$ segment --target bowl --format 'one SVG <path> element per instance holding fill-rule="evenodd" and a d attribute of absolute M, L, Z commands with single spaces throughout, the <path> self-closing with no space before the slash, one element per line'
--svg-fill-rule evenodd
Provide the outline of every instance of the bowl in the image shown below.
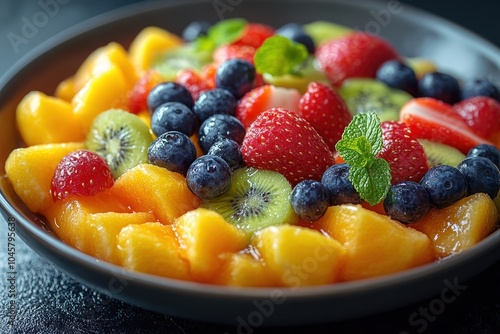
<path fill-rule="evenodd" d="M 35 251 L 64 272 L 86 285 L 122 301 L 165 314 L 203 321 L 255 327 L 262 325 L 301 325 L 351 319 L 393 309 L 419 301 L 455 287 L 487 268 L 500 259 L 500 230 L 494 233 L 469 250 L 451 258 L 399 273 L 377 278 L 322 286 L 292 289 L 270 288 L 232 288 L 181 281 L 132 272 L 89 256 L 67 245 L 58 239 L 44 219 L 28 210 L 16 195 L 7 179 L 0 178 L 0 210 L 6 221 L 15 222 L 17 234 Z M 39 90 L 52 95 L 59 82 L 73 74 L 85 58 L 95 49 L 114 40 L 127 46 L 143 27 L 155 24 L 179 35 L 190 21 L 202 19 L 214 22 L 231 17 L 240 17 L 277 26 L 293 21 L 306 23 L 318 20 L 326 20 L 380 35 L 390 40 L 404 56 L 423 56 L 433 60 L 439 68 L 463 79 L 485 76 L 491 79 L 500 78 L 500 51 L 478 36 L 446 21 L 398 2 L 348 1 L 335 0 L 291 1 L 278 0 L 232 1 L 223 2 L 226 6 L 216 6 L 220 1 L 177 1 L 149 2 L 132 5 L 89 20 L 46 41 L 18 62 L 0 81 L 0 175 L 5 174 L 4 163 L 10 151 L 23 145 L 15 125 L 15 107 L 28 91 Z M 379 18 L 384 12 L 385 20 Z"/>

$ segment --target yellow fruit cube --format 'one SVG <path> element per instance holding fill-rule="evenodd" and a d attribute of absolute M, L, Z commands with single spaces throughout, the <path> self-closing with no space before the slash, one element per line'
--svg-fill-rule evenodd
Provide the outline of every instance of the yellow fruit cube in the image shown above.
<path fill-rule="evenodd" d="M 143 29 L 135 38 L 132 42 L 129 49 L 130 58 L 137 71 L 145 71 L 151 68 L 154 61 L 160 54 L 183 44 L 183 40 L 178 36 L 158 27 L 149 26 Z"/>
<path fill-rule="evenodd" d="M 348 281 L 379 276 L 397 272 L 430 262 L 434 259 L 434 252 L 429 238 L 424 234 L 391 219 L 387 216 L 379 214 L 364 208 L 360 205 L 341 205 L 330 207 L 321 219 L 311 224 L 311 227 L 329 235 L 340 242 L 347 250 L 345 264 L 341 274 L 342 279 Z"/>
<path fill-rule="evenodd" d="M 105 191 L 95 196 L 87 197 L 81 197 L 73 196 L 61 201 L 57 201 L 54 205 L 45 210 L 44 214 L 50 223 L 53 229 L 60 239 L 71 246 L 87 254 L 112 263 L 121 264 L 121 259 L 118 253 L 117 244 L 117 236 L 123 228 L 131 224 L 142 224 L 148 222 L 155 221 L 155 217 L 151 213 L 143 212 L 130 212 L 127 208 L 112 197 L 111 193 Z"/>
<path fill-rule="evenodd" d="M 84 140 L 85 135 L 79 121 L 73 113 L 71 104 L 61 99 L 48 96 L 41 92 L 34 91 L 27 94 L 19 104 L 16 110 L 16 120 L 19 131 L 24 142 L 29 146 L 43 144 L 72 142 Z"/>
<path fill-rule="evenodd" d="M 145 212 L 152 212 L 162 224 L 171 224 L 177 218 L 185 213 L 198 207 L 200 203 L 200 199 L 189 190 L 184 176 L 178 173 L 172 172 L 164 168 L 150 164 L 140 164 L 128 170 L 117 179 L 111 190 L 114 192 L 116 197 L 136 211 Z"/>
<path fill-rule="evenodd" d="M 298 226 L 286 225 L 268 227 L 256 232 L 252 239 L 251 244 L 260 256 L 268 270 L 280 285 L 295 288 L 302 286 L 308 286 L 332 283 L 338 280 L 339 273 L 344 263 L 345 249 L 339 242 L 314 230 Z"/>
<path fill-rule="evenodd" d="M 55 94 L 55 97 L 59 98 L 66 101 L 70 102 L 76 93 L 75 82 L 73 75 L 72 77 L 66 79 L 60 82 L 56 88 Z"/>
<path fill-rule="evenodd" d="M 410 226 L 424 233 L 429 237 L 438 257 L 444 257 L 459 253 L 473 246 L 485 238 L 497 228 L 498 218 L 498 213 L 495 205 L 491 198 L 486 194 L 482 193 L 478 193 L 465 198 L 449 206 L 441 209 L 435 209 L 420 220 Z"/>
<path fill-rule="evenodd" d="M 52 205 L 53 201 L 50 190 L 52 179 L 57 166 L 63 157 L 69 153 L 83 148 L 83 143 L 63 143 L 61 144 L 53 144 L 39 145 L 16 149 L 11 152 L 5 163 L 5 171 L 16 193 L 30 210 L 36 213 L 40 213 L 47 208 Z"/>
<path fill-rule="evenodd" d="M 176 279 L 188 280 L 192 280 L 189 271 L 188 263 L 181 258 L 179 245 L 171 226 L 158 223 L 147 223 L 139 225 L 130 225 L 122 229 L 118 236 L 118 250 L 124 267 L 134 271 Z"/>
<path fill-rule="evenodd" d="M 222 254 L 229 252 L 236 252 L 241 250 L 248 245 L 248 238 L 245 233 L 226 221 L 219 213 L 205 209 L 200 208 L 186 213 L 180 217 L 172 226 L 178 238 L 182 251 L 182 255 L 189 263 L 191 275 L 197 280 L 203 282 L 208 282 L 212 281 L 215 275 L 220 269 L 223 263 Z"/>
<path fill-rule="evenodd" d="M 218 273 L 215 279 L 214 283 L 227 286 L 250 287 L 269 287 L 276 286 L 279 284 L 267 270 L 263 261 L 258 260 L 248 253 L 227 253 L 222 255 L 225 262 L 222 268 Z"/>

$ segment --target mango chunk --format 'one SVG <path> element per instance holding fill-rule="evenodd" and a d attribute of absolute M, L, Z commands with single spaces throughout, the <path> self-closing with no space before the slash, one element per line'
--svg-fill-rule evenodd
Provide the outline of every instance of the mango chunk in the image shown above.
<path fill-rule="evenodd" d="M 185 179 L 182 175 L 151 164 L 140 164 L 128 170 L 117 179 L 111 190 L 115 193 L 115 196 L 128 205 L 132 210 L 142 212 L 152 212 L 159 221 L 164 224 L 171 224 L 177 218 L 189 211 L 198 207 L 200 203 L 200 199 L 189 190 Z"/>
<path fill-rule="evenodd" d="M 84 133 L 78 119 L 74 116 L 71 104 L 61 99 L 48 96 L 41 92 L 37 91 L 32 91 L 25 96 L 16 109 L 16 120 L 19 131 L 24 142 L 29 146 L 43 144 L 72 142 L 83 141 L 85 137 Z"/>
<path fill-rule="evenodd" d="M 187 261 L 181 258 L 179 245 L 171 226 L 152 222 L 139 225 L 130 225 L 122 229 L 118 236 L 118 250 L 124 267 L 134 271 L 175 279 L 192 280 L 190 275 Z"/>
<path fill-rule="evenodd" d="M 434 260 L 434 252 L 429 238 L 424 234 L 414 229 L 408 227 L 385 216 L 364 208 L 360 205 L 340 205 L 330 207 L 321 219 L 311 224 L 311 227 L 329 235 L 340 242 L 347 250 L 344 268 L 341 273 L 342 280 L 349 281 L 380 276 L 406 270 L 430 262 Z"/>
<path fill-rule="evenodd" d="M 241 250 L 247 246 L 249 241 L 245 233 L 226 221 L 219 213 L 202 208 L 198 208 L 183 215 L 172 225 L 180 244 L 181 249 L 183 250 L 182 255 L 189 263 L 191 273 L 197 281 L 206 282 L 210 282 L 223 265 L 222 254 L 229 252 L 236 252 Z"/>
<path fill-rule="evenodd" d="M 55 96 L 56 97 L 66 101 L 70 102 L 76 93 L 74 76 L 72 76 L 60 82 L 56 88 L 56 90 L 54 94 Z"/>
<path fill-rule="evenodd" d="M 30 146 L 25 148 L 19 148 L 12 151 L 5 162 L 5 171 L 16 193 L 27 207 L 33 212 L 37 213 L 41 212 L 53 204 L 53 200 L 50 191 L 52 179 L 57 166 L 63 157 L 69 153 L 83 148 L 83 143 L 63 143 L 59 144 L 51 144 Z"/>
<path fill-rule="evenodd" d="M 224 265 L 217 275 L 215 279 L 214 283 L 227 286 L 248 287 L 269 287 L 279 285 L 271 274 L 267 271 L 263 261 L 258 260 L 248 253 L 241 253 L 226 253 L 221 256 L 224 261 Z"/>
<path fill-rule="evenodd" d="M 87 134 L 95 117 L 99 114 L 110 109 L 127 109 L 127 104 L 128 88 L 125 77 L 120 69 L 115 65 L 111 64 L 107 64 L 105 69 L 97 75 L 90 78 L 83 87 L 73 98 L 71 102 L 73 109 L 74 116 L 81 125 L 84 134 Z"/>
<path fill-rule="evenodd" d="M 151 26 L 143 29 L 135 38 L 132 42 L 129 49 L 129 53 L 132 64 L 133 64 L 138 72 L 145 71 L 151 68 L 155 59 L 161 54 L 171 49 L 179 46 L 183 44 L 183 40 L 178 36 L 158 27 Z"/>
<path fill-rule="evenodd" d="M 420 220 L 410 226 L 424 233 L 428 236 L 435 251 L 438 257 L 444 257 L 456 254 L 468 249 L 476 244 L 485 238 L 497 228 L 498 218 L 498 213 L 495 205 L 489 196 L 483 193 L 477 193 L 462 199 L 455 203 L 447 207 L 440 209 L 436 209 L 432 211 Z"/>
<path fill-rule="evenodd" d="M 60 239 L 66 243 L 87 254 L 112 263 L 121 264 L 121 258 L 118 253 L 118 243 L 117 236 L 123 228 L 131 224 L 142 224 L 148 222 L 155 221 L 155 217 L 151 213 L 143 212 L 132 212 L 125 206 L 112 197 L 107 190 L 95 196 L 89 197 L 80 197 L 74 196 L 55 203 L 44 212 L 53 229 Z"/>
<path fill-rule="evenodd" d="M 338 280 L 338 276 L 344 263 L 345 249 L 339 242 L 314 230 L 298 226 L 286 225 L 278 225 L 265 228 L 255 233 L 252 239 L 251 244 L 256 250 L 269 272 L 280 285 L 294 288 L 302 286 L 318 285 L 332 283 Z"/>

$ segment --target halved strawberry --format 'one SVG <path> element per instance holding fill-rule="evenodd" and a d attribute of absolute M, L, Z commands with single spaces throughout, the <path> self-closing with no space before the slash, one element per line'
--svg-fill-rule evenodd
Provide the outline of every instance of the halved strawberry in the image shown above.
<path fill-rule="evenodd" d="M 214 51 L 213 55 L 213 59 L 216 66 L 220 65 L 222 63 L 227 60 L 236 58 L 245 60 L 253 64 L 254 62 L 254 57 L 256 50 L 256 48 L 252 46 L 246 45 L 230 44 L 232 45 L 223 45 L 219 47 Z"/>
<path fill-rule="evenodd" d="M 320 66 L 326 74 L 329 80 L 334 86 L 339 87 L 345 79 L 353 77 L 364 77 L 375 78 L 376 72 L 382 63 L 389 60 L 401 58 L 392 45 L 382 38 L 363 32 L 357 32 L 325 42 L 318 47 L 315 54 Z"/>
<path fill-rule="evenodd" d="M 383 147 L 377 156 L 384 159 L 389 163 L 391 171 L 391 183 L 395 184 L 406 180 L 418 182 L 424 176 L 428 169 L 427 159 L 424 149 L 413 134 L 407 124 L 399 121 L 384 121 L 381 125 L 383 136 Z"/>
<path fill-rule="evenodd" d="M 266 110 L 276 107 L 281 107 L 294 112 L 298 112 L 299 108 L 300 93 L 296 90 L 270 85 L 264 85 L 253 89 L 249 93 L 245 94 L 238 104 L 236 112 L 236 116 L 243 124 L 246 128 L 250 126 L 260 114 Z"/>
<path fill-rule="evenodd" d="M 500 131 L 500 103 L 496 100 L 490 97 L 484 96 L 476 96 L 461 101 L 453 106 L 454 109 L 472 130 L 476 134 L 484 138 L 488 139 L 496 133 Z"/>
<path fill-rule="evenodd" d="M 449 145 L 456 148 L 465 154 L 473 147 L 482 143 L 492 144 L 489 141 L 473 133 L 467 125 L 457 113 L 452 106 L 441 101 L 431 98 L 414 98 L 404 105 L 400 112 L 400 120 L 406 123 L 415 137 L 424 139 L 428 139 Z"/>
<path fill-rule="evenodd" d="M 248 129 L 241 147 L 242 156 L 247 166 L 256 168 L 276 171 L 284 175 L 293 186 L 302 180 L 309 179 L 320 180 L 325 170 L 330 166 L 335 164 L 333 155 L 320 135 L 308 122 L 293 112 L 282 108 L 273 108 L 260 114 Z"/>
<path fill-rule="evenodd" d="M 191 69 L 185 69 L 177 73 L 175 81 L 180 84 L 187 88 L 190 93 L 195 101 L 196 101 L 201 93 L 207 90 L 213 89 L 215 86 L 210 85 L 210 81 L 206 80 L 199 74 L 195 71 Z"/>
<path fill-rule="evenodd" d="M 104 190 L 112 187 L 114 183 L 114 179 L 111 171 L 108 165 L 104 159 L 96 153 L 88 150 L 79 150 L 70 153 L 62 158 L 55 171 L 51 184 L 50 192 L 54 200 L 61 200 L 71 195 L 88 196 L 92 196 Z"/>
<path fill-rule="evenodd" d="M 269 37 L 274 36 L 275 32 L 274 28 L 270 27 L 270 26 L 258 23 L 249 23 L 246 27 L 242 37 L 236 41 L 231 44 L 238 45 L 244 45 L 251 46 L 255 48 L 260 47 L 265 40 Z"/>
<path fill-rule="evenodd" d="M 345 128 L 349 124 L 352 119 L 352 115 L 349 111 L 347 106 L 340 95 L 325 84 L 315 82 L 311 82 L 308 86 L 307 90 L 301 98 L 299 102 L 299 110 L 298 114 L 313 126 L 323 138 L 331 150 L 335 151 L 335 145 L 341 138 Z"/>
<path fill-rule="evenodd" d="M 162 77 L 157 71 L 153 70 L 148 70 L 136 83 L 129 93 L 128 96 L 128 111 L 135 114 L 145 110 L 148 110 L 147 105 L 147 97 L 149 93 L 155 86 L 163 81 Z"/>

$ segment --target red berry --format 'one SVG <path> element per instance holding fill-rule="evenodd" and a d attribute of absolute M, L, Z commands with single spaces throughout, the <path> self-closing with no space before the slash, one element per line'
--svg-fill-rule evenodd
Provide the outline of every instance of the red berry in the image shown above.
<path fill-rule="evenodd" d="M 418 138 L 427 139 L 445 144 L 456 148 L 465 154 L 473 147 L 481 143 L 492 144 L 491 142 L 475 134 L 457 113 L 452 106 L 436 99 L 432 98 L 414 98 L 405 104 L 400 112 L 400 120 L 407 124 L 414 136 Z"/>
<path fill-rule="evenodd" d="M 149 93 L 155 86 L 163 81 L 163 79 L 159 73 L 153 70 L 149 70 L 140 78 L 131 90 L 128 95 L 128 110 L 132 113 L 136 114 L 142 111 L 147 110 L 147 97 Z"/>
<path fill-rule="evenodd" d="M 275 171 L 283 174 L 293 186 L 302 180 L 309 179 L 320 180 L 325 170 L 335 163 L 333 155 L 322 138 L 309 123 L 291 111 L 281 108 L 273 108 L 260 114 L 248 129 L 241 148 L 242 156 L 247 166 Z"/>
<path fill-rule="evenodd" d="M 245 29 L 244 35 L 232 44 L 237 45 L 244 45 L 251 46 L 257 48 L 261 46 L 265 40 L 275 34 L 275 30 L 270 26 L 258 23 L 249 23 Z"/>
<path fill-rule="evenodd" d="M 103 158 L 96 153 L 88 150 L 78 150 L 63 157 L 56 169 L 51 184 L 51 193 L 54 200 L 61 200 L 71 195 L 92 196 L 106 189 L 111 188 L 114 183 L 114 179 L 111 170 Z"/>
<path fill-rule="evenodd" d="M 214 88 L 214 86 L 211 86 L 209 81 L 206 80 L 195 71 L 191 69 L 186 69 L 179 72 L 176 77 L 176 82 L 182 85 L 188 89 L 192 96 L 194 101 L 196 101 L 201 93 Z"/>
<path fill-rule="evenodd" d="M 329 87 L 320 83 L 312 82 L 305 93 L 301 98 L 299 104 L 299 115 L 311 124 L 323 138 L 331 150 L 335 151 L 335 145 L 341 138 L 344 130 L 353 118 L 341 96 Z"/>
<path fill-rule="evenodd" d="M 381 64 L 389 60 L 401 58 L 391 44 L 379 37 L 362 32 L 356 32 L 343 37 L 331 40 L 320 45 L 315 54 L 320 66 L 326 74 L 332 85 L 339 87 L 345 79 L 356 77 L 364 77 L 375 78 L 376 72 Z"/>
<path fill-rule="evenodd" d="M 500 131 L 500 103 L 491 97 L 481 96 L 468 98 L 458 103 L 453 106 L 454 109 L 466 123 L 474 133 L 484 138 L 490 138 L 495 133 Z"/>
<path fill-rule="evenodd" d="M 392 179 L 390 183 L 395 184 L 405 180 L 418 182 L 424 176 L 428 169 L 427 159 L 423 148 L 416 138 L 405 123 L 398 121 L 386 121 L 381 124 L 383 136 L 383 147 L 377 156 L 386 160 L 390 166 Z"/>
<path fill-rule="evenodd" d="M 246 128 L 250 126 L 253 121 L 263 112 L 274 107 L 281 107 L 294 112 L 298 112 L 298 109 L 300 94 L 297 90 L 274 86 L 272 85 L 264 85 L 253 89 L 244 95 L 238 104 L 236 112 L 236 116 Z"/>
<path fill-rule="evenodd" d="M 219 47 L 214 51 L 213 56 L 214 63 L 218 66 L 222 63 L 227 60 L 236 58 L 245 60 L 253 64 L 254 62 L 254 57 L 256 50 L 256 48 L 252 46 L 246 45 L 230 44 L 232 45 L 223 45 Z"/>

